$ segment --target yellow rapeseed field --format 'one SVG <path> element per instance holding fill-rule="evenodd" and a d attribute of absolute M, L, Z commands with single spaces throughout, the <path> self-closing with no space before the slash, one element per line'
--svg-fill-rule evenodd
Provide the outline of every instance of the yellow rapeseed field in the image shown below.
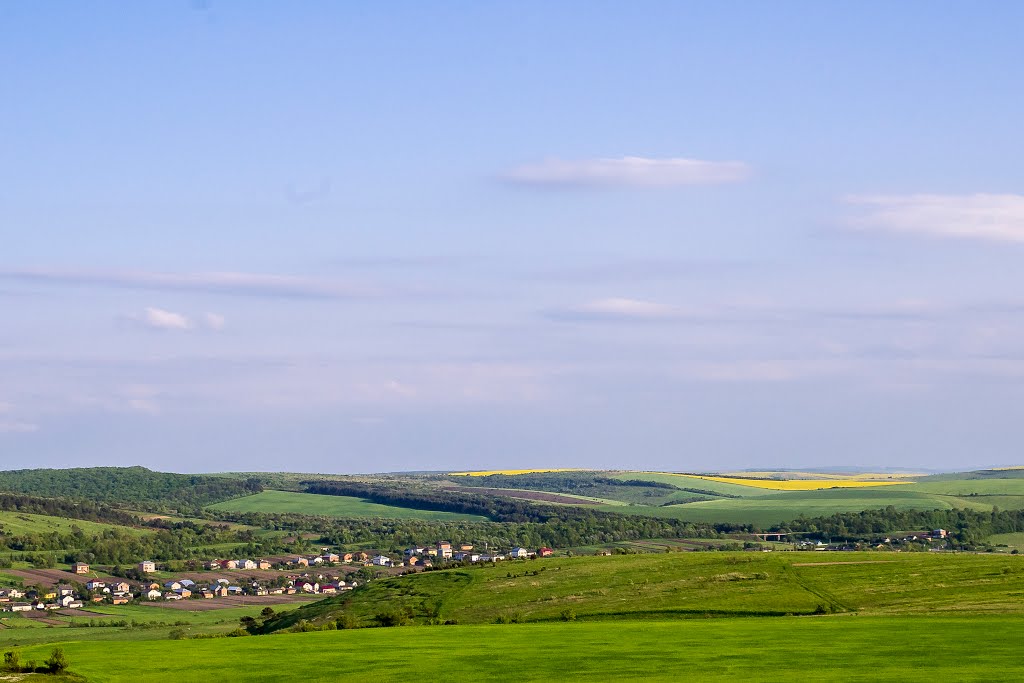
<path fill-rule="evenodd" d="M 720 476 L 744 479 L 752 477 L 762 479 L 778 478 L 784 480 L 801 480 L 805 479 L 818 480 L 846 480 L 867 481 L 912 478 L 926 476 L 922 473 L 879 473 L 869 472 L 847 473 L 823 473 L 807 471 L 743 471 L 741 472 L 723 472 Z"/>
<path fill-rule="evenodd" d="M 577 469 L 567 468 L 569 469 L 520 469 L 481 471 L 451 472 L 447 474 L 450 476 L 479 476 L 502 475 L 514 475 L 538 473 L 564 472 L 573 471 L 582 471 Z"/>
<path fill-rule="evenodd" d="M 898 481 L 886 481 L 874 480 L 870 481 L 858 480 L 813 480 L 809 479 L 791 480 L 755 479 L 728 477 L 689 475 L 700 479 L 773 490 L 792 491 L 806 491 L 833 488 L 853 488 L 898 485 L 905 485 L 912 482 Z"/>

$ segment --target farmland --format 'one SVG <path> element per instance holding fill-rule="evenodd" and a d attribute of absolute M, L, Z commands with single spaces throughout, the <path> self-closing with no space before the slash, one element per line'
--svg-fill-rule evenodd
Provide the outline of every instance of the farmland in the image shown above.
<path fill-rule="evenodd" d="M 76 528 L 87 534 L 97 534 L 113 529 L 127 531 L 130 527 L 52 516 L 8 511 L 0 511 L 0 533 L 7 535 L 41 534 L 57 532 L 63 534 L 71 533 Z M 130 530 L 139 533 L 150 533 L 149 530 L 137 529 Z"/>
<path fill-rule="evenodd" d="M 514 673 L 515 680 L 546 681 L 572 674 L 574 678 L 678 680 L 681 671 L 701 680 L 800 680 L 845 681 L 852 679 L 930 681 L 938 677 L 961 681 L 1015 680 L 1019 674 L 1019 617 L 1006 616 L 838 617 L 760 619 L 488 625 L 354 630 L 282 635 L 189 642 L 185 657 L 180 643 L 165 641 L 106 643 L 70 642 L 64 645 L 72 670 L 94 683 L 115 683 L 141 680 L 178 683 L 243 676 L 248 680 L 365 680 L 368 670 L 379 680 L 401 680 L 411 671 L 457 670 L 459 679 L 487 678 L 499 670 Z M 49 647 L 24 648 L 22 658 L 45 659 Z"/>
<path fill-rule="evenodd" d="M 481 521 L 486 518 L 480 516 L 384 505 L 348 496 L 336 496 L 270 490 L 249 496 L 234 499 L 213 505 L 210 509 L 237 512 L 255 512 L 298 513 L 308 515 L 319 515 L 333 517 L 373 517 L 403 519 Z"/>

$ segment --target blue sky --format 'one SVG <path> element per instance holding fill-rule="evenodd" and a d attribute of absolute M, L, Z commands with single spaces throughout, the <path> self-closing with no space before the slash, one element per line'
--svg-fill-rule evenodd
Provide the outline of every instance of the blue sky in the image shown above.
<path fill-rule="evenodd" d="M 289 470 L 340 472 L 548 466 L 706 470 L 757 467 L 868 466 L 955 468 L 1017 464 L 1024 427 L 1024 135 L 1021 4 L 741 2 L 292 3 L 170 2 L 153 3 L 4 3 L 0 12 L 0 466 L 139 465 L 174 471 Z"/>

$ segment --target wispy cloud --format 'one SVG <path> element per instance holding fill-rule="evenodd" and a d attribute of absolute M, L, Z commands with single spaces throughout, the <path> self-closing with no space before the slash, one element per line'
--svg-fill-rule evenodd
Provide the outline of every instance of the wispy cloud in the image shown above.
<path fill-rule="evenodd" d="M 549 159 L 539 163 L 523 165 L 509 170 L 502 177 L 512 183 L 543 186 L 612 187 L 664 187 L 732 183 L 742 181 L 749 177 L 751 169 L 746 163 L 735 161 L 710 161 L 682 158 L 665 158 L 623 157 L 574 160 Z"/>
<path fill-rule="evenodd" d="M 195 291 L 220 294 L 252 296 L 314 298 L 359 298 L 380 295 L 376 290 L 354 286 L 337 280 L 274 274 L 231 272 L 174 273 L 132 270 L 41 269 L 0 269 L 0 279 L 58 285 L 107 287 L 111 288 L 168 291 Z"/>
<path fill-rule="evenodd" d="M 127 316 L 127 320 L 133 323 L 149 329 L 165 331 L 186 331 L 200 329 L 219 331 L 225 327 L 226 321 L 225 316 L 210 312 L 205 313 L 196 320 L 185 314 L 154 307 L 148 307 L 140 314 Z"/>
<path fill-rule="evenodd" d="M 666 320 L 680 317 L 684 312 L 674 306 L 642 300 L 620 297 L 614 297 L 590 301 L 582 304 L 549 311 L 548 315 L 555 318 L 568 319 L 621 319 L 644 320 Z"/>
<path fill-rule="evenodd" d="M 938 237 L 947 237 L 1009 242 L 1024 242 L 1024 195 L 978 193 L 965 195 L 920 194 L 904 195 L 854 195 L 845 198 L 846 203 L 864 208 L 866 213 L 850 221 L 854 227 Z"/>
<path fill-rule="evenodd" d="M 0 434 L 11 433 L 32 433 L 38 431 L 39 427 L 37 424 L 22 420 L 14 419 L 11 415 L 13 412 L 13 405 L 6 402 L 0 402 Z"/>

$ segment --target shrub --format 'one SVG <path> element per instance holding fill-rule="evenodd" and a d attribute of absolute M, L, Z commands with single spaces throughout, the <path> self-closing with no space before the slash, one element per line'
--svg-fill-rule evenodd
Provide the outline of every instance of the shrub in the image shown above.
<path fill-rule="evenodd" d="M 20 671 L 20 654 L 15 650 L 4 652 L 4 666 L 6 670 L 14 672 Z"/>
<path fill-rule="evenodd" d="M 566 622 L 575 621 L 577 617 L 576 611 L 570 608 L 566 608 L 561 612 L 560 616 L 561 620 Z"/>
<path fill-rule="evenodd" d="M 56 646 L 51 653 L 50 657 L 44 662 L 46 670 L 50 673 L 60 673 L 65 671 L 68 667 L 69 663 L 62 648 Z"/>

